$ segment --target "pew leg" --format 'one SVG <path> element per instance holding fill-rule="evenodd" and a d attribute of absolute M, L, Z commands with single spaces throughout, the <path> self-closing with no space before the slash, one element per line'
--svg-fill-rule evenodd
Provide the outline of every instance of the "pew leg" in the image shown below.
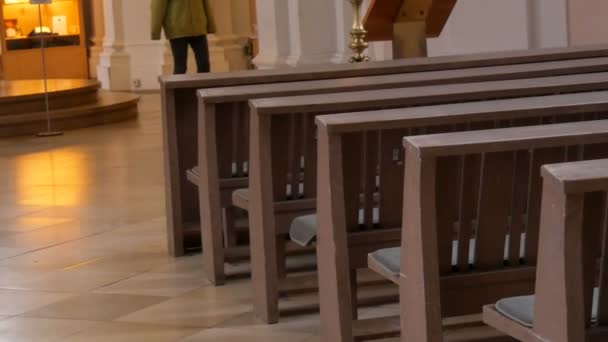
<path fill-rule="evenodd" d="M 286 268 L 286 242 L 282 235 L 277 238 L 276 244 L 277 258 L 276 260 L 277 264 L 277 274 L 278 278 L 285 278 L 287 273 Z"/>
<path fill-rule="evenodd" d="M 234 226 L 235 222 L 235 217 L 237 213 L 236 208 L 232 207 L 228 207 L 223 209 L 223 220 L 224 224 L 223 226 L 224 240 L 224 244 L 226 248 L 233 247 L 237 245 L 237 237 Z"/>
<path fill-rule="evenodd" d="M 272 232 L 255 232 L 253 224 L 250 229 L 251 243 L 252 284 L 254 296 L 254 312 L 256 317 L 264 323 L 269 324 L 277 323 L 279 319 L 278 296 L 279 280 L 277 266 L 277 247 L 276 235 Z"/>
<path fill-rule="evenodd" d="M 184 226 L 185 217 L 183 188 L 185 184 L 184 180 L 185 176 L 185 169 L 180 166 L 184 165 L 183 154 L 190 152 L 181 150 L 179 145 L 183 127 L 180 123 L 180 119 L 177 114 L 175 96 L 175 91 L 163 91 L 161 96 L 163 112 L 162 119 L 164 168 L 166 177 L 165 188 L 167 196 L 166 201 L 167 229 L 167 237 L 168 251 L 171 256 L 177 257 L 185 255 L 184 238 Z"/>
<path fill-rule="evenodd" d="M 357 291 L 358 293 L 357 282 L 357 270 L 355 269 L 351 269 L 350 272 L 350 277 L 351 299 L 352 320 L 357 320 L 358 318 L 358 299 Z"/>
<path fill-rule="evenodd" d="M 274 191 L 273 187 L 272 162 L 269 158 L 271 150 L 270 117 L 252 115 L 250 125 L 250 156 L 249 185 L 249 220 L 252 278 L 254 313 L 259 319 L 268 324 L 277 322 L 279 317 L 278 302 L 278 281 L 276 265 L 276 247 L 277 231 L 275 225 L 275 215 L 273 201 Z"/>
<path fill-rule="evenodd" d="M 200 193 L 201 213 L 204 213 L 201 218 L 201 224 L 203 251 L 203 267 L 209 281 L 213 284 L 217 286 L 225 284 L 225 278 L 226 278 L 224 266 L 225 256 L 225 252 L 223 239 L 222 218 L 222 211 L 218 204 L 210 203 L 201 188 Z"/>

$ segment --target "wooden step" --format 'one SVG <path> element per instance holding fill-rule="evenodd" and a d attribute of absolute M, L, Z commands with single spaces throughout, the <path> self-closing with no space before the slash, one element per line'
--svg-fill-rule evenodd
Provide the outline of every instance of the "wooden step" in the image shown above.
<path fill-rule="evenodd" d="M 0 81 L 0 116 L 40 112 L 45 110 L 45 89 L 43 80 L 18 80 L 16 81 Z M 100 82 L 95 80 L 81 79 L 49 79 L 47 82 L 47 87 L 49 94 L 49 105 L 51 110 L 55 110 L 96 103 L 97 99 L 97 93 L 100 86 Z"/>
<path fill-rule="evenodd" d="M 99 91 L 95 102 L 51 111 L 50 113 L 53 130 L 67 130 L 117 122 L 138 117 L 137 105 L 139 100 L 139 96 L 129 93 L 123 93 Z M 46 130 L 46 113 L 43 111 L 35 112 L 20 114 L 0 115 L 0 137 L 34 134 Z"/>

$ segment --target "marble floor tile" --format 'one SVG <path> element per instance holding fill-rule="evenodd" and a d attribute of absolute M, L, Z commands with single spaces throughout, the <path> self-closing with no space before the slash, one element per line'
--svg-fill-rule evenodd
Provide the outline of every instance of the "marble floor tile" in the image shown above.
<path fill-rule="evenodd" d="M 73 265 L 75 269 L 95 271 L 129 272 L 145 272 L 168 263 L 170 259 L 166 252 L 161 251 L 157 252 L 139 252 L 129 251 L 128 248 L 124 248 L 128 250 L 118 253 L 106 255 L 81 265 Z"/>
<path fill-rule="evenodd" d="M 22 247 L 1 247 L 0 245 L 0 264 L 2 260 L 18 256 L 26 253 L 29 252 L 29 249 Z"/>
<path fill-rule="evenodd" d="M 250 301 L 252 297 L 252 291 L 250 279 L 241 279 L 239 280 L 233 280 L 222 286 L 208 286 L 200 288 L 183 295 L 183 297 L 195 298 L 204 301 L 220 302 L 243 301 Z"/>
<path fill-rule="evenodd" d="M 172 326 L 118 322 L 101 322 L 87 329 L 83 330 L 64 339 L 65 342 L 104 342 L 108 341 L 117 342 L 162 342 L 177 341 L 183 338 L 194 334 L 201 329 L 196 328 L 178 327 Z"/>
<path fill-rule="evenodd" d="M 25 316 L 30 317 L 56 318 L 67 319 L 80 319 L 96 321 L 109 321 L 128 314 L 159 303 L 166 300 L 166 297 L 139 296 L 131 295 L 103 294 L 92 294 L 88 293 L 74 297 L 48 305 L 26 313 Z"/>
<path fill-rule="evenodd" d="M 22 268 L 18 268 L 0 267 L 0 289 L 26 290 L 25 284 L 38 281 L 51 273 L 50 271 L 33 270 Z"/>
<path fill-rule="evenodd" d="M 277 342 L 281 341 L 302 342 L 311 337 L 311 334 L 289 332 L 278 330 L 270 326 L 257 326 L 246 329 L 235 329 L 227 328 L 221 329 L 217 328 L 206 329 L 181 341 L 184 342 L 213 342 L 217 341 L 228 342 L 240 342 L 244 341 L 251 342 Z"/>
<path fill-rule="evenodd" d="M 203 278 L 200 273 L 186 274 L 156 273 L 147 272 L 121 280 L 95 290 L 96 293 L 129 294 L 156 296 L 162 296 L 173 297 L 181 295 L 203 286 L 208 286 L 210 283 Z"/>
<path fill-rule="evenodd" d="M 21 282 L 17 287 L 22 289 L 61 292 L 83 293 L 116 283 L 134 276 L 134 273 L 120 272 L 99 272 L 75 269 L 68 268 L 46 272 L 38 278 Z"/>
<path fill-rule="evenodd" d="M 43 307 L 69 298 L 73 296 L 73 294 L 65 293 L 59 293 L 36 291 L 0 289 L 0 315 L 17 315 Z"/>
<path fill-rule="evenodd" d="M 42 217 L 38 217 L 22 216 L 11 220 L 6 220 L 0 221 L 0 231 L 18 232 L 22 233 L 31 231 L 59 224 L 64 224 L 69 222 L 76 221 L 72 218 L 62 218 Z"/>
<path fill-rule="evenodd" d="M 170 259 L 168 263 L 159 267 L 153 269 L 152 272 L 161 273 L 184 273 L 188 274 L 192 272 L 201 271 L 203 268 L 203 261 L 202 254 L 198 253 L 199 254 L 187 255 L 182 257 Z"/>
<path fill-rule="evenodd" d="M 66 245 L 59 245 L 25 253 L 27 250 L 14 254 L 14 257 L 8 258 L 2 258 L 0 261 L 0 267 L 4 267 L 20 269 L 43 270 L 41 271 L 68 268 L 75 268 L 95 261 L 104 257 L 104 253 L 100 251 L 66 247 Z M 2 253 L 2 247 L 0 247 L 0 253 Z"/>
<path fill-rule="evenodd" d="M 0 321 L 0 342 L 31 342 L 64 341 L 69 336 L 91 327 L 95 326 L 98 322 L 52 319 L 40 318 L 14 317 L 9 319 Z"/>
<path fill-rule="evenodd" d="M 318 313 L 283 316 L 278 324 L 268 325 L 259 322 L 253 315 L 251 281 L 246 278 L 231 279 L 225 286 L 213 287 L 205 279 L 200 254 L 177 258 L 169 257 L 167 252 L 164 179 L 160 101 L 158 94 L 144 94 L 139 107 L 140 115 L 138 120 L 66 132 L 63 136 L 41 139 L 27 136 L 0 140 L 0 272 L 0 341 L 137 342 L 207 341 L 218 342 L 320 342 L 319 332 L 320 320 Z M 398 305 L 361 309 L 361 317 L 376 317 L 398 313 Z M 289 308 L 315 300 L 304 297 L 283 299 L 284 307 Z M 247 262 L 228 267 L 231 272 L 240 273 L 249 269 Z"/>
<path fill-rule="evenodd" d="M 87 236 L 95 235 L 97 232 L 93 230 L 85 230 L 73 225 L 69 223 L 60 224 L 31 231 L 12 235 L 4 238 L 0 241 L 0 247 L 9 247 L 26 248 L 31 250 L 35 250 L 50 247 L 71 241 L 80 239 Z"/>
<path fill-rule="evenodd" d="M 174 325 L 174 326 L 197 327 L 203 328 L 215 326 L 230 319 L 251 311 L 252 306 L 250 301 L 242 300 L 223 301 L 207 299 L 194 296 L 183 295 L 122 317 L 118 320 L 125 322 L 133 322 Z"/>

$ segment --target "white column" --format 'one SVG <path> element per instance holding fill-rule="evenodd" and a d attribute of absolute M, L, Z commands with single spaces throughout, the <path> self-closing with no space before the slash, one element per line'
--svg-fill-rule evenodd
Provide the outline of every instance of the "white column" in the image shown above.
<path fill-rule="evenodd" d="M 91 78 L 97 78 L 97 68 L 100 59 L 100 55 L 103 50 L 103 43 L 105 32 L 105 20 L 103 0 L 91 0 L 90 4 L 91 18 L 92 23 L 91 32 L 89 32 L 90 45 L 89 50 L 89 73 Z"/>
<path fill-rule="evenodd" d="M 338 32 L 343 30 L 343 11 L 346 0 L 308 0 L 304 1 L 296 0 L 288 0 L 288 14 L 290 26 L 290 53 L 286 63 L 292 66 L 309 64 L 332 63 L 337 63 L 344 62 L 342 53 L 343 41 L 338 39 Z M 339 12 L 340 18 L 337 17 Z"/>
<path fill-rule="evenodd" d="M 253 61 L 258 68 L 264 69 L 288 66 L 286 62 L 290 52 L 290 28 L 288 14 L 288 2 L 285 0 L 257 0 L 256 6 L 258 29 L 259 49 L 259 53 Z"/>
<path fill-rule="evenodd" d="M 225 71 L 245 69 L 249 66 L 249 57 L 245 56 L 244 50 L 248 42 L 248 38 L 249 32 L 241 26 L 249 26 L 250 16 L 248 8 L 249 5 L 247 1 L 239 0 L 213 0 L 212 5 L 217 32 L 209 37 L 210 54 L 212 71 Z"/>
<path fill-rule="evenodd" d="M 257 7 L 258 36 L 260 43 L 260 53 L 253 62 L 260 68 L 269 68 L 310 64 L 329 63 L 344 63 L 350 54 L 347 45 L 350 29 L 352 25 L 352 6 L 345 0 L 258 0 Z"/>
<path fill-rule="evenodd" d="M 568 45 L 567 0 L 528 0 L 529 40 L 529 48 L 563 47 Z"/>
<path fill-rule="evenodd" d="M 124 49 L 124 27 L 122 5 L 122 0 L 103 0 L 104 19 L 105 27 L 105 35 L 103 41 L 103 49 L 99 56 L 99 64 L 97 67 L 97 75 L 104 89 L 119 90 L 127 90 L 131 88 L 130 81 L 130 56 Z"/>
<path fill-rule="evenodd" d="M 427 40 L 428 56 L 475 53 L 482 52 L 525 49 L 529 48 L 528 17 L 528 0 L 512 0 L 508 1 L 498 0 L 469 0 L 465 1 L 458 1 L 440 37 Z"/>

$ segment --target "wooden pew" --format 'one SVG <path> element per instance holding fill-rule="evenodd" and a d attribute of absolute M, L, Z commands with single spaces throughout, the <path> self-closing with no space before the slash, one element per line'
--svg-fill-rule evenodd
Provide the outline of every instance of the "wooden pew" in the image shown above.
<path fill-rule="evenodd" d="M 446 105 L 379 111 L 375 113 L 358 113 L 322 116 L 317 117 L 318 135 L 318 201 L 319 233 L 317 245 L 322 329 L 324 341 L 353 341 L 354 337 L 384 337 L 399 334 L 399 322 L 388 319 L 369 321 L 356 321 L 356 307 L 351 301 L 357 290 L 352 279 L 354 269 L 366 266 L 366 254 L 376 250 L 400 245 L 403 195 L 403 170 L 410 167 L 409 160 L 404 162 L 400 149 L 401 137 L 433 132 L 474 130 L 498 127 L 531 125 L 544 123 L 604 118 L 608 112 L 608 99 L 606 92 L 597 92 Z M 471 195 L 479 189 L 479 183 L 460 176 L 460 166 L 440 167 L 443 176 L 450 177 L 439 185 L 445 193 L 467 189 L 471 190 L 463 205 L 444 209 L 439 213 L 443 219 L 436 224 L 451 227 L 453 208 L 462 219 L 462 230 L 468 229 L 475 218 L 477 197 Z M 382 275 L 395 282 L 399 282 L 399 259 L 389 258 L 389 264 L 384 264 Z M 457 264 L 463 272 L 469 270 L 467 247 L 463 247 L 456 255 Z M 466 156 L 466 172 L 479 172 L 481 158 L 474 156 Z M 528 174 L 525 165 L 519 164 L 516 175 Z M 420 195 L 409 185 L 405 188 L 411 196 Z M 517 196 L 527 197 L 527 193 L 518 188 Z M 512 262 L 519 263 L 519 258 L 511 252 Z M 465 309 L 467 305 L 457 306 L 450 311 L 453 315 L 459 307 Z M 525 211 L 525 203 L 523 207 L 514 205 L 515 210 Z M 521 220 L 514 218 L 513 225 L 522 225 Z M 517 157 L 526 162 L 526 155 L 519 153 Z M 448 251 L 443 251 L 442 257 L 452 254 Z M 458 200 L 449 203 L 457 206 Z M 413 206 L 413 212 L 420 208 Z M 358 217 L 365 217 L 362 223 Z M 506 166 L 505 171 L 513 170 Z"/>
<path fill-rule="evenodd" d="M 538 240 L 542 186 L 540 167 L 549 163 L 604 158 L 608 156 L 608 120 L 595 121 L 438 135 L 406 138 L 405 142 L 408 164 L 405 171 L 403 228 L 400 286 L 403 334 L 402 341 L 443 341 L 441 317 L 481 311 L 481 306 L 505 297 L 528 294 L 533 290 L 538 252 Z M 475 232 L 468 228 L 455 230 L 447 223 L 459 217 L 450 214 L 456 206 L 448 201 L 460 202 L 468 193 L 438 188 L 454 178 L 446 170 L 461 169 L 462 156 L 481 158 L 480 170 L 472 172 L 465 171 L 461 179 L 477 179 L 479 192 Z M 475 238 L 473 263 L 468 263 L 466 253 L 460 253 L 458 260 L 459 270 L 455 272 L 450 265 L 451 249 L 455 233 L 459 243 Z M 519 245 L 516 239 L 510 239 L 515 244 L 508 244 L 508 257 L 504 259 L 503 250 L 508 236 L 525 234 L 524 245 Z M 525 168 L 529 171 L 518 175 L 516 170 Z M 444 214 L 450 219 L 439 219 Z"/>
<path fill-rule="evenodd" d="M 321 94 L 367 90 L 398 88 L 431 85 L 552 76 L 608 71 L 608 57 L 571 60 L 438 71 L 341 79 L 213 88 L 198 91 L 199 105 L 198 132 L 205 132 L 198 135 L 199 143 L 199 155 L 198 166 L 188 171 L 188 178 L 196 185 L 203 184 L 199 188 L 199 201 L 201 208 L 201 229 L 203 237 L 203 250 L 204 266 L 209 280 L 216 285 L 224 284 L 226 276 L 224 263 L 245 258 L 250 254 L 247 244 L 237 244 L 235 231 L 247 229 L 248 223 L 242 212 L 235 209 L 232 203 L 231 194 L 235 189 L 247 187 L 249 128 L 249 109 L 247 101 L 253 99 L 300 95 Z"/>
<path fill-rule="evenodd" d="M 547 165 L 542 168 L 543 184 L 538 263 L 536 277 L 535 296 L 529 296 L 503 299 L 494 305 L 485 305 L 483 316 L 484 322 L 521 341 L 551 341 L 555 342 L 600 341 L 608 340 L 606 316 L 608 305 L 606 299 L 608 260 L 606 254 L 608 250 L 608 239 L 606 233 L 606 193 L 608 189 L 608 159 Z"/>
<path fill-rule="evenodd" d="M 186 249 L 185 243 L 200 245 L 199 208 L 196 189 L 187 183 L 186 171 L 196 165 L 197 155 L 197 102 L 196 93 L 197 89 L 250 84 L 262 84 L 283 82 L 367 76 L 488 66 L 527 63 L 608 56 L 608 49 L 604 46 L 592 46 L 588 47 L 565 48 L 478 54 L 465 56 L 456 56 L 381 62 L 355 65 L 332 65 L 314 66 L 283 70 L 248 71 L 233 73 L 197 75 L 177 75 L 160 77 L 164 158 L 168 244 L 169 253 L 174 256 L 184 255 Z M 194 238 L 184 238 L 193 231 Z"/>
<path fill-rule="evenodd" d="M 393 108 L 500 98 L 528 96 L 607 89 L 600 79 L 607 76 L 599 74 L 580 75 L 449 85 L 334 94 L 251 100 L 252 111 L 250 147 L 250 189 L 236 191 L 232 202 L 237 206 L 249 211 L 251 243 L 251 256 L 253 285 L 255 293 L 255 314 L 264 321 L 270 323 L 278 321 L 278 294 L 280 269 L 277 264 L 284 254 L 281 248 L 283 241 L 277 237 L 286 235 L 290 223 L 295 217 L 316 211 L 316 161 L 314 117 L 321 114 Z M 303 189 L 295 198 L 284 190 L 289 186 L 294 189 L 301 185 Z M 303 178 L 298 182 L 288 175 L 299 173 Z M 303 161 L 305 166 L 297 165 Z"/>

